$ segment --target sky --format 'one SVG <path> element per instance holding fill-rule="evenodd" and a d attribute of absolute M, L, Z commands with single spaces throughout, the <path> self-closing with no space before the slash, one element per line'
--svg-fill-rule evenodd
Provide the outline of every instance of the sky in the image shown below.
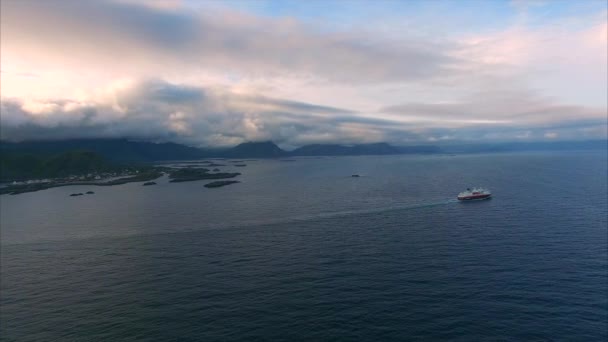
<path fill-rule="evenodd" d="M 0 5 L 0 139 L 16 141 L 48 139 L 118 137 L 152 141 L 170 141 L 196 146 L 230 146 L 247 141 L 273 140 L 284 148 L 317 143 L 361 143 L 388 142 L 394 145 L 607 139 L 608 132 L 608 3 L 604 0 L 540 0 L 518 1 L 483 0 L 367 1 L 360 0 L 310 1 L 233 0 L 229 1 L 163 0 L 1 0 Z"/>

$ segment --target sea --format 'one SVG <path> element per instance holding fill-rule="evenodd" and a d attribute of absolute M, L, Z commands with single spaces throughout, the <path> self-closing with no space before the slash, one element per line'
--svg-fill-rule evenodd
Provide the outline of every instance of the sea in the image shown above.
<path fill-rule="evenodd" d="M 112 187 L 70 186 L 13 196 L 0 195 L 0 340 L 5 341 L 410 341 L 606 341 L 608 337 L 608 159 L 606 151 L 571 151 L 449 155 L 420 155 L 295 158 L 291 160 L 248 160 L 245 167 L 237 168 L 229 161 L 215 161 L 227 165 L 220 170 L 238 170 L 240 183 L 211 189 L 202 186 L 209 181 L 170 183 L 163 177 L 153 187 L 134 183 Z M 478 185 L 492 190 L 493 199 L 462 204 L 454 198 L 459 192 Z M 70 197 L 70 193 L 90 191 L 96 194 Z"/>

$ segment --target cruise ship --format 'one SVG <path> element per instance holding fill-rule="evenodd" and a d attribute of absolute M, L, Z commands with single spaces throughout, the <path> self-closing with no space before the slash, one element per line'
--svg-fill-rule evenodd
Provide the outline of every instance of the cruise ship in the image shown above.
<path fill-rule="evenodd" d="M 489 190 L 482 188 L 472 188 L 474 189 L 467 188 L 467 190 L 458 194 L 457 199 L 461 201 L 479 200 L 488 199 L 491 197 L 491 193 Z"/>

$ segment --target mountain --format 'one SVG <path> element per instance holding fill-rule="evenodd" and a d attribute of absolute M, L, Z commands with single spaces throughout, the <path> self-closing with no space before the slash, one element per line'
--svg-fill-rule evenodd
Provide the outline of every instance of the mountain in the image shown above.
<path fill-rule="evenodd" d="M 482 153 L 528 151 L 589 150 L 607 149 L 608 142 L 604 140 L 566 142 L 531 142 L 479 144 L 447 144 L 439 146 L 428 145 L 410 146 L 395 146 L 385 143 L 351 145 L 329 144 L 316 144 L 303 146 L 292 151 L 284 151 L 272 141 L 243 143 L 234 147 L 225 149 L 202 149 L 174 143 L 157 143 L 133 141 L 126 139 L 74 139 L 57 141 L 31 141 L 15 143 L 0 141 L 0 159 L 5 160 L 18 169 L 20 165 L 33 165 L 54 156 L 71 151 L 87 151 L 92 152 L 112 162 L 119 163 L 142 163 L 167 160 L 183 160 L 215 157 L 236 158 L 271 158 L 295 156 L 336 156 L 359 155 L 419 154 L 442 153 Z"/>
<path fill-rule="evenodd" d="M 108 162 L 100 155 L 96 153 L 88 151 L 71 151 L 52 156 L 28 154 L 12 151 L 10 152 L 3 152 L 0 159 L 0 180 L 4 181 L 17 180 L 22 180 L 36 178 L 45 178 L 60 177 L 90 173 L 111 171 L 116 170 L 118 166 Z"/>
<path fill-rule="evenodd" d="M 390 145 L 386 143 L 376 143 L 372 144 L 366 144 L 356 145 L 352 146 L 352 153 L 358 155 L 383 155 L 398 154 L 401 152 L 400 148 Z"/>
<path fill-rule="evenodd" d="M 203 158 L 212 155 L 213 151 L 204 150 L 174 143 L 156 143 L 132 141 L 125 139 L 70 139 L 72 140 L 48 141 L 32 141 L 16 143 L 6 142 L 0 142 L 0 152 L 4 153 L 12 151 L 37 155 L 49 156 L 70 151 L 83 150 L 94 152 L 109 160 L 121 162 L 147 162 L 164 160 L 193 159 Z"/>
<path fill-rule="evenodd" d="M 231 148 L 223 149 L 201 149 L 173 143 L 156 143 L 132 141 L 125 139 L 71 139 L 73 140 L 50 141 L 30 141 L 17 143 L 5 142 L 0 142 L 0 152 L 4 153 L 12 151 L 24 154 L 43 156 L 47 157 L 75 150 L 84 150 L 94 152 L 111 161 L 118 162 L 148 162 L 170 160 L 196 159 L 214 157 L 239 158 L 273 158 L 291 156 L 330 156 L 353 155 L 381 155 L 411 153 L 429 153 L 438 152 L 437 148 L 433 146 L 398 147 L 383 143 L 352 145 L 325 144 L 307 145 L 290 152 L 283 150 L 271 141 L 243 143 Z"/>
<path fill-rule="evenodd" d="M 218 156 L 236 158 L 271 158 L 289 156 L 324 156 L 369 155 L 384 155 L 410 153 L 434 153 L 440 150 L 434 146 L 422 146 L 400 147 L 393 146 L 386 143 L 363 144 L 355 145 L 321 144 L 307 145 L 296 149 L 292 151 L 285 151 L 272 142 L 267 140 L 266 142 L 249 142 L 241 144 L 233 148 L 225 150 L 219 153 Z"/>
<path fill-rule="evenodd" d="M 402 154 L 423 154 L 442 153 L 444 152 L 442 147 L 440 147 L 432 145 L 417 145 L 415 146 L 408 146 L 398 147 L 399 153 Z"/>
<path fill-rule="evenodd" d="M 287 152 L 278 147 L 277 145 L 270 141 L 266 141 L 264 142 L 249 142 L 243 143 L 222 152 L 219 152 L 218 155 L 223 157 L 238 158 L 268 158 L 281 157 L 287 155 Z"/>
<path fill-rule="evenodd" d="M 291 151 L 290 155 L 297 156 L 324 156 L 347 155 L 349 148 L 345 146 L 340 145 L 326 144 L 315 144 L 311 145 L 306 145 Z"/>
<path fill-rule="evenodd" d="M 386 155 L 397 154 L 420 153 L 436 153 L 440 152 L 439 148 L 435 146 L 419 146 L 399 147 L 390 145 L 386 143 L 375 143 L 373 144 L 365 144 L 346 146 L 347 145 L 325 144 L 321 144 L 307 145 L 296 149 L 289 154 L 295 156 L 332 156 L 355 155 Z"/>

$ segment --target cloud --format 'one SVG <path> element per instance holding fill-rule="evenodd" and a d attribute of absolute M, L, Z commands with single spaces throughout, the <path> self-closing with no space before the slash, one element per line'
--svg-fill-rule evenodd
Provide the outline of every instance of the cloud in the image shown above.
<path fill-rule="evenodd" d="M 24 102 L 16 99 L 4 99 L 1 103 L 2 120 L 1 137 L 7 140 L 49 139 L 95 137 L 125 137 L 155 140 L 172 140 L 202 146 L 216 146 L 229 145 L 249 140 L 260 140 L 271 139 L 282 142 L 295 144 L 299 142 L 310 141 L 312 137 L 326 136 L 330 140 L 361 140 L 360 136 L 374 132 L 371 127 L 357 126 L 357 120 L 350 117 L 353 112 L 348 110 L 260 96 L 238 94 L 218 89 L 206 89 L 168 83 L 161 80 L 149 80 L 142 82 L 135 82 L 117 87 L 92 102 L 77 102 L 62 100 Z"/>
<path fill-rule="evenodd" d="M 529 90 L 522 89 L 517 91 L 482 92 L 463 99 L 459 102 L 439 103 L 409 103 L 385 107 L 380 110 L 384 118 L 402 122 L 413 122 L 420 128 L 437 129 L 440 134 L 453 140 L 537 140 L 561 138 L 566 139 L 592 139 L 605 138 L 608 121 L 608 113 L 606 108 L 600 108 L 561 104 L 552 98 L 542 96 Z M 562 133 L 549 132 L 558 130 Z"/>
<path fill-rule="evenodd" d="M 201 146 L 226 146 L 249 140 L 273 140 L 291 147 L 311 143 L 350 143 L 387 141 L 399 144 L 426 142 L 606 138 L 608 76 L 606 11 L 536 22 L 533 17 L 547 5 L 541 2 L 532 7 L 513 2 L 519 12 L 511 25 L 481 29 L 479 23 L 492 21 L 477 18 L 477 31 L 458 30 L 465 18 L 438 20 L 436 13 L 429 17 L 394 13 L 388 17 L 409 22 L 400 26 L 379 15 L 371 26 L 367 21 L 318 25 L 292 17 L 266 17 L 224 8 L 205 6 L 191 8 L 192 2 L 173 0 L 119 0 L 67 1 L 2 1 L 0 15 L 0 61 L 2 65 L 1 138 L 11 140 L 82 137 L 120 137 L 181 142 Z"/>
<path fill-rule="evenodd" d="M 517 25 L 499 32 L 472 35 L 461 40 L 461 48 L 455 52 L 456 56 L 470 62 L 463 65 L 463 69 L 475 75 L 483 76 L 486 81 L 480 84 L 492 88 L 504 87 L 505 82 L 512 90 L 516 88 L 539 89 L 566 102 L 582 103 L 606 106 L 606 95 L 608 91 L 608 15 L 604 12 L 569 22 L 564 20 L 533 28 Z M 458 75 L 457 82 L 462 82 L 462 75 Z"/>
<path fill-rule="evenodd" d="M 605 108 L 597 108 L 585 106 L 569 105 L 564 105 L 549 97 L 540 96 L 529 90 L 508 91 L 503 90 L 499 91 L 487 91 L 478 93 L 463 99 L 459 102 L 437 103 L 419 103 L 415 102 L 385 107 L 380 110 L 380 112 L 402 120 L 409 120 L 447 125 L 451 123 L 454 125 L 483 124 L 506 125 L 514 127 L 528 127 L 551 124 L 556 125 L 566 122 L 605 122 L 607 113 Z"/>
<path fill-rule="evenodd" d="M 606 124 L 598 112 L 588 112 L 578 107 L 564 108 L 528 100 L 529 106 L 522 106 L 518 111 L 502 114 L 500 106 L 485 114 L 490 118 L 503 117 L 505 122 L 487 119 L 471 120 L 465 110 L 477 107 L 480 114 L 486 108 L 483 103 L 430 105 L 426 104 L 409 104 L 384 108 L 379 113 L 362 113 L 344 109 L 254 95 L 244 95 L 222 89 L 196 87 L 169 83 L 161 80 L 148 80 L 140 82 L 128 82 L 112 87 L 102 96 L 87 102 L 77 102 L 66 100 L 38 101 L 26 102 L 15 99 L 5 99 L 1 102 L 2 122 L 0 133 L 1 139 L 16 140 L 102 137 L 123 137 L 160 141 L 175 141 L 198 146 L 228 146 L 246 141 L 269 140 L 288 146 L 299 146 L 312 143 L 354 143 L 388 141 L 399 144 L 417 142 L 431 142 L 439 140 L 454 140 L 544 138 L 556 138 L 560 129 L 587 133 L 576 138 L 593 138 L 595 134 L 603 134 L 588 129 Z M 556 115 L 563 112 L 563 120 L 546 122 L 546 112 Z M 581 115 L 575 122 L 568 119 L 573 115 Z M 522 135 L 522 131 L 533 132 Z"/>
<path fill-rule="evenodd" d="M 311 75 L 340 82 L 378 82 L 425 79 L 447 72 L 455 58 L 447 55 L 444 47 L 421 41 L 400 40 L 383 42 L 382 38 L 369 34 L 314 30 L 293 20 L 262 18 L 237 12 L 216 10 L 194 11 L 177 6 L 171 7 L 145 6 L 132 2 L 98 1 L 9 1 L 2 4 L 2 46 L 10 52 L 19 50 L 31 63 L 46 65 L 50 63 L 68 65 L 74 68 L 91 63 L 111 66 L 110 72 L 132 71 L 139 68 L 144 73 L 170 65 L 174 69 L 210 68 L 221 69 L 245 76 L 288 74 L 304 77 Z"/>

